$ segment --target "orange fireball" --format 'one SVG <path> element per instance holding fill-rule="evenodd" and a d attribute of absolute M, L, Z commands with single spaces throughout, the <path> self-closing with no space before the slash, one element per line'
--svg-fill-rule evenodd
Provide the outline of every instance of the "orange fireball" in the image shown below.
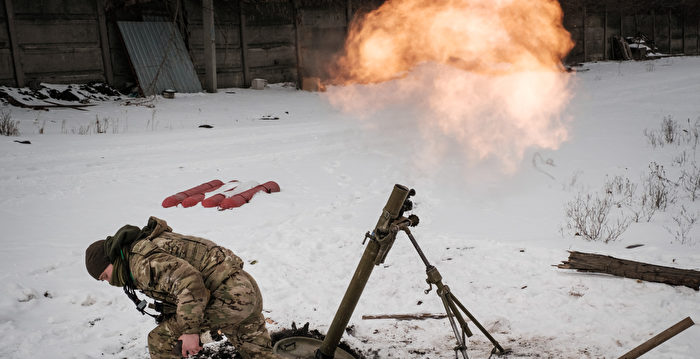
<path fill-rule="evenodd" d="M 562 71 L 561 59 L 574 47 L 569 34 L 562 26 L 563 13 L 556 0 L 389 0 L 378 9 L 353 22 L 347 38 L 343 55 L 338 58 L 331 82 L 335 85 L 326 93 L 330 102 L 346 110 L 363 112 L 379 109 L 384 105 L 404 102 L 415 108 L 423 134 L 436 144 L 447 138 L 458 142 L 470 159 L 498 158 L 509 171 L 514 169 L 528 147 L 557 148 L 568 136 L 561 113 L 570 99 L 569 74 Z"/>

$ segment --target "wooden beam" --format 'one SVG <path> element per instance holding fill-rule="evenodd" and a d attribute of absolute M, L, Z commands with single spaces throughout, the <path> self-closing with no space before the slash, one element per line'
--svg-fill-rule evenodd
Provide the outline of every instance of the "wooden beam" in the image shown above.
<path fill-rule="evenodd" d="M 104 0 L 96 0 L 97 8 L 99 32 L 100 36 L 100 43 L 103 62 L 103 68 L 105 75 L 105 80 L 109 85 L 113 85 L 113 72 L 111 60 L 110 43 L 109 45 L 108 35 L 104 5 Z"/>
<path fill-rule="evenodd" d="M 686 318 L 640 345 L 620 357 L 619 359 L 635 359 L 651 350 L 669 339 L 695 324 L 690 317 L 686 317 Z"/>
<path fill-rule="evenodd" d="M 11 46 L 11 48 L 15 73 L 16 87 L 25 87 L 25 78 L 22 65 L 20 49 L 18 43 L 14 20 L 14 12 L 12 0 L 5 0 L 5 4 L 7 21 L 8 30 Z"/>
<path fill-rule="evenodd" d="M 446 314 L 420 313 L 416 314 L 390 314 L 368 315 L 363 315 L 362 320 L 388 319 L 403 320 L 415 320 L 438 319 L 443 319 L 448 318 Z"/>
<path fill-rule="evenodd" d="M 239 24 L 241 56 L 242 67 L 243 71 L 243 87 L 250 87 L 252 79 L 251 78 L 249 66 L 248 44 L 247 43 L 246 18 L 242 4 L 243 0 L 239 0 L 239 13 L 240 17 Z"/>
<path fill-rule="evenodd" d="M 627 260 L 604 255 L 583 252 L 571 251 L 568 260 L 556 266 L 563 269 L 574 269 L 580 272 L 591 272 L 604 273 L 628 278 L 654 282 L 658 282 L 676 286 L 681 285 L 700 290 L 700 271 L 674 268 Z"/>
<path fill-rule="evenodd" d="M 205 72 L 205 90 L 208 92 L 213 93 L 217 92 L 216 50 L 213 0 L 203 0 L 202 10 L 203 20 L 203 37 Z"/>

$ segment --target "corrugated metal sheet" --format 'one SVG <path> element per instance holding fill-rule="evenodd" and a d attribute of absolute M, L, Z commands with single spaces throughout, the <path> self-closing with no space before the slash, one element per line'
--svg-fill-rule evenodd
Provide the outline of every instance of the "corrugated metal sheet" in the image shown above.
<path fill-rule="evenodd" d="M 135 71 L 141 88 L 144 95 L 160 94 L 164 89 L 171 89 L 185 93 L 202 92 L 202 87 L 178 29 L 171 22 L 117 22 L 128 52 L 132 65 Z"/>

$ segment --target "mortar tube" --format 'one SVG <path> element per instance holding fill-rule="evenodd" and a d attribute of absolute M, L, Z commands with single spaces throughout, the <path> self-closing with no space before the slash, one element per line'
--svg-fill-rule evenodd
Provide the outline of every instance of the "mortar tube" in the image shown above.
<path fill-rule="evenodd" d="M 323 342 L 315 355 L 317 359 L 332 359 L 336 349 L 351 317 L 367 282 L 375 266 L 375 261 L 380 248 L 379 242 L 375 239 L 371 239 L 367 245 L 349 285 Z M 408 188 L 399 184 L 396 184 L 383 210 L 379 220 L 375 228 L 375 235 L 379 236 L 387 231 L 391 222 L 400 216 L 401 209 L 408 196 L 409 192 Z"/>
<path fill-rule="evenodd" d="M 316 357 L 320 359 L 329 359 L 333 358 L 336 349 L 351 317 L 367 282 L 375 266 L 374 261 L 377 255 L 379 249 L 379 245 L 376 240 L 370 240 L 362 256 L 355 272 L 349 285 L 323 342 L 320 347 Z"/>

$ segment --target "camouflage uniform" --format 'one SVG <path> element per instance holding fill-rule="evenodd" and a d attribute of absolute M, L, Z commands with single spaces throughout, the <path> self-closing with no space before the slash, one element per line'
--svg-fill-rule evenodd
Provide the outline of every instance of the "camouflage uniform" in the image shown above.
<path fill-rule="evenodd" d="M 152 330 L 148 336 L 148 346 L 152 359 L 181 358 L 173 350 L 181 334 L 199 334 L 208 330 L 215 332 L 220 329 L 245 358 L 280 358 L 272 353 L 270 339 L 262 313 L 262 299 L 260 291 L 254 279 L 242 269 L 243 261 L 230 251 L 206 239 L 174 233 L 165 221 L 154 218 L 159 224 L 147 239 L 135 242 L 130 249 L 129 266 L 134 278 L 135 287 L 151 298 L 161 301 L 169 308 L 174 308 L 175 313 Z"/>

